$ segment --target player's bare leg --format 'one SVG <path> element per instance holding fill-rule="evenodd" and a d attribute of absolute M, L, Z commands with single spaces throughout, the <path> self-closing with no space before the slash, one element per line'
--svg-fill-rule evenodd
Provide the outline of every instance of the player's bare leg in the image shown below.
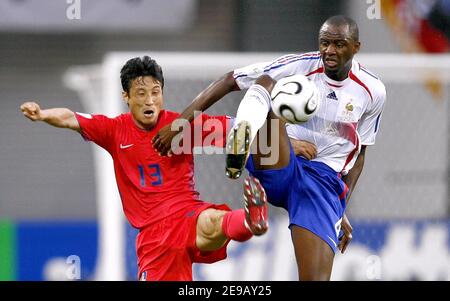
<path fill-rule="evenodd" d="M 280 119 L 270 110 L 266 122 L 257 135 L 258 139 L 257 150 L 252 156 L 254 165 L 257 170 L 281 169 L 289 165 L 290 159 L 290 141 L 285 128 L 285 122 Z M 261 141 L 265 141 L 268 145 L 263 146 Z M 276 136 L 273 137 L 274 132 Z M 275 129 L 272 127 L 278 127 Z M 269 149 L 269 152 L 265 151 Z"/>
<path fill-rule="evenodd" d="M 197 222 L 197 227 L 196 244 L 198 249 L 202 251 L 212 251 L 220 248 L 230 239 L 238 241 L 245 241 L 249 239 L 254 235 L 262 235 L 268 231 L 268 217 L 267 198 L 264 189 L 256 178 L 249 176 L 244 180 L 244 191 L 243 195 L 244 203 L 244 209 L 236 210 L 230 212 L 221 210 L 211 209 L 204 210 L 199 216 Z"/>
<path fill-rule="evenodd" d="M 334 256 L 334 253 L 328 244 L 307 229 L 293 225 L 291 228 L 291 234 L 295 252 L 298 269 L 299 280 L 306 281 L 326 281 L 330 280 Z"/>

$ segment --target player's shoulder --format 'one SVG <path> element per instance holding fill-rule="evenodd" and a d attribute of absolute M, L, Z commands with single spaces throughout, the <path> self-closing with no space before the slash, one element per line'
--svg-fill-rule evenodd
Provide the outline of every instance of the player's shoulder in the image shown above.
<path fill-rule="evenodd" d="M 166 110 L 161 110 L 160 114 L 163 114 L 165 118 L 172 120 L 178 118 L 181 114 L 177 112 Z"/>
<path fill-rule="evenodd" d="M 385 98 L 386 92 L 386 88 L 380 77 L 375 73 L 370 70 L 360 63 L 358 61 L 354 60 L 353 64 L 352 73 L 370 90 L 374 97 L 378 99 L 381 98 Z"/>
<path fill-rule="evenodd" d="M 287 64 L 293 62 L 302 60 L 304 61 L 313 60 L 317 60 L 321 58 L 320 52 L 316 51 L 312 51 L 314 52 L 296 53 L 286 54 L 279 57 L 274 61 L 274 63 L 283 64 Z"/>
<path fill-rule="evenodd" d="M 162 126 L 170 123 L 181 115 L 180 113 L 172 111 L 166 110 L 161 110 L 160 113 L 158 120 L 158 124 Z"/>
<path fill-rule="evenodd" d="M 130 112 L 126 112 L 128 113 L 123 113 L 121 114 L 111 118 L 107 117 L 109 119 L 113 122 L 116 123 L 125 123 L 131 120 L 132 119 L 131 114 Z"/>
<path fill-rule="evenodd" d="M 126 119 L 126 115 L 129 115 L 129 113 L 121 114 L 114 117 L 111 117 L 107 115 L 99 113 L 95 113 L 93 114 L 87 113 L 75 112 L 76 116 L 80 116 L 87 120 L 91 120 L 97 122 L 101 122 L 109 124 L 112 123 L 119 122 L 122 120 Z"/>
<path fill-rule="evenodd" d="M 282 66 L 294 64 L 297 65 L 301 64 L 304 65 L 315 65 L 319 62 L 321 57 L 320 52 L 316 51 L 312 52 L 311 52 L 292 54 L 287 54 L 277 58 L 272 64 L 274 66 Z"/>
<path fill-rule="evenodd" d="M 322 65 L 321 60 L 321 54 L 317 51 L 313 51 L 315 52 L 310 52 L 294 54 L 289 54 L 282 56 L 278 58 L 271 64 L 270 69 L 283 68 L 289 70 L 291 74 L 303 74 L 306 76 L 312 74 L 310 73 L 319 72 Z"/>

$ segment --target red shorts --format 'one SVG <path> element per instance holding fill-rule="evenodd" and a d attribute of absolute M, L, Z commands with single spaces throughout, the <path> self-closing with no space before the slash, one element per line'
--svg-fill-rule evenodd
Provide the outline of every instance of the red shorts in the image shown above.
<path fill-rule="evenodd" d="M 209 252 L 201 252 L 196 246 L 196 235 L 197 219 L 201 212 L 209 208 L 221 210 L 230 211 L 232 210 L 225 204 L 218 205 L 210 203 L 198 202 L 187 208 L 179 211 L 155 224 L 142 229 L 137 236 L 136 245 L 139 270 L 139 279 L 150 281 L 192 281 L 192 265 L 194 262 L 201 263 L 211 263 L 225 259 L 227 256 L 226 250 L 229 240 L 220 249 Z"/>

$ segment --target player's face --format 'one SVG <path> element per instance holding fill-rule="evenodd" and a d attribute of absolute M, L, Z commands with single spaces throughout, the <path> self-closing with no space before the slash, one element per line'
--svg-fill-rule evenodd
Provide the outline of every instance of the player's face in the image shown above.
<path fill-rule="evenodd" d="M 163 105 L 163 93 L 161 83 L 152 77 L 150 76 L 142 76 L 144 77 L 139 77 L 133 80 L 131 86 L 129 93 L 124 92 L 124 99 L 127 103 L 134 120 L 139 128 L 148 130 L 154 127 L 157 122 L 159 114 Z"/>
<path fill-rule="evenodd" d="M 353 56 L 359 51 L 360 43 L 356 41 L 354 41 L 350 34 L 348 26 L 337 26 L 324 24 L 321 29 L 319 35 L 319 48 L 324 66 L 325 70 L 325 73 L 333 79 L 342 80 L 346 78 L 351 67 Z"/>

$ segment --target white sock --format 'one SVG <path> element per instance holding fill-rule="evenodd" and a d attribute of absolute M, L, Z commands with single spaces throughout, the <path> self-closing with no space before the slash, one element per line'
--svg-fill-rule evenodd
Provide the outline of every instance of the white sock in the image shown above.
<path fill-rule="evenodd" d="M 244 97 L 240 103 L 236 116 L 235 125 L 242 121 L 246 121 L 250 124 L 251 128 L 251 139 L 250 144 L 252 143 L 258 131 L 264 124 L 267 118 L 267 114 L 268 114 L 271 108 L 271 97 L 269 93 L 262 85 L 254 84 L 249 88 Z"/>

